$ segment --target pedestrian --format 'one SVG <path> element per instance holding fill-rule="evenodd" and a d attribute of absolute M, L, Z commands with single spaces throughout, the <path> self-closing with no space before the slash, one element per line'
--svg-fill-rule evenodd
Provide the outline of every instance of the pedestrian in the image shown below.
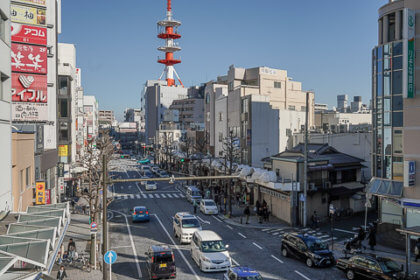
<path fill-rule="evenodd" d="M 416 242 L 414 250 L 415 256 L 415 260 L 417 263 L 417 261 L 420 257 L 420 238 L 418 238 Z"/>
<path fill-rule="evenodd" d="M 68 248 L 68 256 L 70 261 L 72 261 L 75 255 L 76 249 L 76 245 L 72 238 L 69 239 Z"/>
<path fill-rule="evenodd" d="M 263 221 L 263 208 L 261 205 L 258 211 L 259 221 L 260 225 Z"/>
<path fill-rule="evenodd" d="M 249 224 L 250 212 L 249 204 L 248 206 L 247 204 L 244 210 L 244 214 L 246 217 L 246 224 Z"/>
<path fill-rule="evenodd" d="M 369 242 L 368 243 L 370 247 L 371 250 L 374 250 L 374 248 L 376 245 L 376 229 L 375 225 L 372 225 L 370 228 L 368 238 Z"/>
<path fill-rule="evenodd" d="M 315 229 L 318 228 L 318 223 L 319 217 L 318 219 L 317 211 L 315 210 L 312 216 L 312 224 Z"/>
<path fill-rule="evenodd" d="M 254 209 L 257 214 L 258 215 L 259 215 L 260 203 L 258 199 L 255 204 L 255 208 Z"/>
<path fill-rule="evenodd" d="M 59 271 L 57 273 L 57 278 L 55 279 L 62 280 L 64 279 L 64 277 L 68 278 L 68 277 L 66 273 L 65 267 L 62 265 L 61 264 Z"/>
<path fill-rule="evenodd" d="M 197 203 L 195 199 L 193 201 L 194 214 L 198 213 L 197 212 Z"/>

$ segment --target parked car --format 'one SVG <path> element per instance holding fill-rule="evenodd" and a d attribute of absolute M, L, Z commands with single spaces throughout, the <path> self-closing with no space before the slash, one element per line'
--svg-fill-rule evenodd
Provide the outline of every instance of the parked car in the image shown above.
<path fill-rule="evenodd" d="M 174 254 L 172 250 L 169 246 L 165 245 L 153 245 L 149 247 L 148 252 L 145 252 L 146 256 L 146 265 L 149 276 L 149 279 L 176 278 L 176 268 Z"/>
<path fill-rule="evenodd" d="M 263 279 L 260 273 L 253 269 L 248 267 L 243 267 L 237 266 L 239 267 L 231 267 L 224 275 L 223 280 L 230 280 L 234 279 L 241 280 L 263 280 Z"/>
<path fill-rule="evenodd" d="M 335 260 L 332 251 L 328 250 L 328 245 L 319 239 L 313 236 L 308 235 L 304 235 L 296 233 L 289 233 L 284 235 L 281 246 L 281 250 L 284 257 L 293 256 L 304 261 L 308 267 L 318 266 L 316 267 L 330 266 L 334 264 Z"/>
<path fill-rule="evenodd" d="M 231 268 L 231 259 L 228 251 L 229 245 L 225 245 L 221 237 L 216 233 L 209 230 L 195 231 L 191 243 L 191 255 L 193 259 L 199 267 L 201 271 L 206 272 L 210 272 L 225 271 Z"/>
<path fill-rule="evenodd" d="M 132 222 L 139 222 L 150 221 L 150 218 L 148 209 L 144 206 L 137 206 L 132 209 Z"/>
<path fill-rule="evenodd" d="M 157 190 L 157 183 L 153 181 L 147 181 L 145 187 L 145 189 L 146 191 L 151 190 Z"/>
<path fill-rule="evenodd" d="M 191 243 L 191 240 L 193 235 L 195 231 L 199 231 L 202 230 L 201 224 L 195 216 L 187 212 L 178 212 L 173 218 L 173 229 L 175 237 L 175 238 L 179 238 L 180 243 Z"/>
<path fill-rule="evenodd" d="M 345 272 L 347 279 L 352 280 L 357 278 L 361 276 L 362 277 L 370 279 L 376 279 L 399 280 L 406 279 L 403 271 L 403 267 L 401 267 L 394 261 L 388 258 L 380 257 L 373 254 L 357 254 L 348 258 L 340 258 L 337 260 L 336 267 Z"/>
<path fill-rule="evenodd" d="M 200 211 L 205 214 L 218 214 L 218 208 L 214 200 L 210 199 L 202 199 L 200 202 Z"/>
<path fill-rule="evenodd" d="M 194 200 L 198 202 L 200 202 L 202 198 L 202 196 L 200 190 L 194 186 L 187 186 L 186 196 L 188 201 L 192 203 Z"/>

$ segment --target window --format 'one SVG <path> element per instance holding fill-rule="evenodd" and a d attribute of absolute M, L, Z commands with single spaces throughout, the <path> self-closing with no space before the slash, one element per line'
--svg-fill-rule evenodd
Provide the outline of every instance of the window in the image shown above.
<path fill-rule="evenodd" d="M 402 130 L 394 130 L 393 133 L 393 153 L 403 154 L 403 143 Z"/>
<path fill-rule="evenodd" d="M 402 92 L 403 76 L 403 72 L 401 71 L 394 71 L 392 77 L 392 94 L 401 94 Z"/>
<path fill-rule="evenodd" d="M 393 96 L 392 99 L 392 110 L 395 111 L 402 110 L 403 108 L 403 99 L 401 95 L 399 96 Z"/>
<path fill-rule="evenodd" d="M 219 121 L 223 121 L 223 112 L 219 112 Z"/>
<path fill-rule="evenodd" d="M 384 86 L 383 84 L 384 95 L 386 96 L 391 94 L 391 72 L 385 72 L 384 75 Z"/>
<path fill-rule="evenodd" d="M 222 142 L 223 140 L 223 133 L 219 132 L 219 142 Z"/>
<path fill-rule="evenodd" d="M 289 110 L 293 110 L 294 111 L 295 110 L 295 106 L 293 105 L 289 105 L 288 108 Z"/>
<path fill-rule="evenodd" d="M 401 56 L 397 57 L 393 57 L 392 62 L 393 70 L 401 70 L 403 66 L 403 57 Z"/>
<path fill-rule="evenodd" d="M 24 187 L 23 185 L 24 179 L 23 180 L 24 173 L 23 175 L 23 170 L 20 170 L 19 175 L 19 187 L 21 192 L 24 191 Z"/>
<path fill-rule="evenodd" d="M 401 157 L 393 157 L 393 161 L 392 165 L 393 169 L 393 180 L 403 181 L 403 158 Z"/>
<path fill-rule="evenodd" d="M 26 182 L 26 187 L 30 186 L 31 184 L 30 168 L 31 167 L 27 167 L 26 170 L 26 175 L 25 173 L 26 177 L 26 181 L 25 184 Z"/>
<path fill-rule="evenodd" d="M 233 82 L 229 82 L 228 85 L 228 91 L 233 91 Z"/>
<path fill-rule="evenodd" d="M 59 99 L 59 109 L 58 107 L 59 112 L 58 113 L 59 117 L 64 118 L 70 117 L 69 116 L 68 111 L 68 100 L 66 99 Z"/>
<path fill-rule="evenodd" d="M 281 88 L 281 82 L 274 82 L 274 88 Z"/>
<path fill-rule="evenodd" d="M 393 48 L 392 50 L 393 56 L 402 55 L 403 49 L 403 43 L 401 42 L 394 42 L 393 44 Z"/>
<path fill-rule="evenodd" d="M 69 91 L 68 84 L 68 78 L 64 76 L 59 76 L 59 94 L 63 96 L 67 96 Z"/>
<path fill-rule="evenodd" d="M 391 153 L 391 145 L 392 141 L 391 136 L 391 129 L 390 127 L 386 127 L 385 129 L 384 127 L 384 148 L 385 154 L 390 155 Z"/>
<path fill-rule="evenodd" d="M 402 127 L 403 125 L 403 112 L 393 112 L 392 115 L 392 125 L 395 127 Z"/>
<path fill-rule="evenodd" d="M 69 127 L 67 122 L 59 122 L 59 141 L 68 141 L 69 139 Z"/>

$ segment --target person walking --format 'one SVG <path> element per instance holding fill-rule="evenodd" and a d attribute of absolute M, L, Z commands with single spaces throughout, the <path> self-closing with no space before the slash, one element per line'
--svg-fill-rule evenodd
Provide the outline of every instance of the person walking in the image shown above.
<path fill-rule="evenodd" d="M 197 212 L 197 202 L 194 198 L 193 201 L 194 214 L 198 213 Z"/>
<path fill-rule="evenodd" d="M 249 220 L 250 216 L 251 212 L 250 214 L 250 209 L 249 205 L 246 205 L 245 209 L 244 210 L 244 214 L 246 217 L 246 224 L 249 224 Z"/>
<path fill-rule="evenodd" d="M 315 210 L 312 216 L 312 222 L 313 228 L 317 229 L 318 227 L 318 223 L 319 217 L 318 219 L 317 211 Z"/>
<path fill-rule="evenodd" d="M 374 251 L 374 247 L 376 246 L 376 229 L 375 225 L 372 225 L 370 228 L 368 238 L 369 241 L 368 242 L 369 245 L 371 250 Z"/>
<path fill-rule="evenodd" d="M 259 212 L 260 208 L 260 203 L 258 199 L 255 204 L 255 211 L 259 217 L 260 214 Z"/>
<path fill-rule="evenodd" d="M 420 238 L 418 238 L 416 242 L 414 250 L 415 256 L 415 262 L 417 262 L 417 261 L 420 257 Z"/>
<path fill-rule="evenodd" d="M 67 278 L 68 278 L 65 268 L 63 265 L 61 265 L 59 271 L 57 273 L 57 278 L 55 279 L 62 280 L 63 280 L 65 276 Z"/>

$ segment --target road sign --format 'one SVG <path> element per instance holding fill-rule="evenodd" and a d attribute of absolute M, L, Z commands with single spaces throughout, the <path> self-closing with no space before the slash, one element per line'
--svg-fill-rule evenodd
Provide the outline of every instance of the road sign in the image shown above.
<path fill-rule="evenodd" d="M 117 255 L 115 251 L 111 250 L 110 250 L 106 252 L 104 256 L 104 260 L 107 264 L 111 264 L 112 265 L 117 259 Z"/>
<path fill-rule="evenodd" d="M 98 227 L 97 229 L 97 224 L 96 222 L 92 222 L 90 225 L 90 233 L 92 234 L 97 233 Z"/>
<path fill-rule="evenodd" d="M 336 210 L 333 204 L 331 203 L 329 206 L 329 212 L 331 215 L 335 214 L 335 210 Z"/>

